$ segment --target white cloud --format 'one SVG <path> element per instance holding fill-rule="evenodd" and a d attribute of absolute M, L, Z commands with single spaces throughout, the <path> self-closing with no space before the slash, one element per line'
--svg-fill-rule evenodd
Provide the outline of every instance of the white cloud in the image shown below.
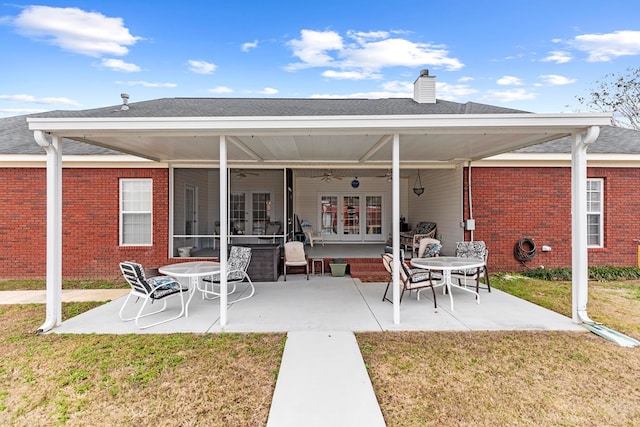
<path fill-rule="evenodd" d="M 322 73 L 322 76 L 338 80 L 354 80 L 377 79 L 381 79 L 382 75 L 378 73 L 375 73 L 369 70 L 357 70 L 345 71 L 327 70 Z"/>
<path fill-rule="evenodd" d="M 136 65 L 131 63 L 127 63 L 119 59 L 104 59 L 100 62 L 103 67 L 108 68 L 114 71 L 137 72 L 141 71 L 140 67 Z"/>
<path fill-rule="evenodd" d="M 436 88 L 437 98 L 452 101 L 456 101 L 475 93 L 479 92 L 478 91 L 465 84 L 460 84 L 454 85 L 442 82 L 436 82 Z"/>
<path fill-rule="evenodd" d="M 387 91 L 399 94 L 404 94 L 408 97 L 413 97 L 413 85 L 411 82 L 403 81 L 388 81 L 381 84 L 381 87 L 386 91 Z"/>
<path fill-rule="evenodd" d="M 475 80 L 473 77 L 472 77 L 466 76 L 468 77 L 463 77 L 458 79 L 459 82 L 464 83 Z"/>
<path fill-rule="evenodd" d="M 555 75 L 551 74 L 549 75 L 541 75 L 540 78 L 542 81 L 548 85 L 556 86 L 563 85 L 571 84 L 576 82 L 576 79 L 572 79 L 559 75 Z"/>
<path fill-rule="evenodd" d="M 569 52 L 563 51 L 551 51 L 548 56 L 540 60 L 543 62 L 554 62 L 558 64 L 570 62 L 573 59 L 571 54 Z"/>
<path fill-rule="evenodd" d="M 0 117 L 7 117 L 20 115 L 38 113 L 48 111 L 45 109 L 33 109 L 21 108 L 23 109 L 15 108 L 0 108 Z"/>
<path fill-rule="evenodd" d="M 605 34 L 585 34 L 577 36 L 569 43 L 574 47 L 589 54 L 587 61 L 592 62 L 606 62 L 620 56 L 640 55 L 640 31 L 614 31 L 616 32 Z"/>
<path fill-rule="evenodd" d="M 507 86 L 518 86 L 523 84 L 520 78 L 513 76 L 504 76 L 496 81 L 498 85 Z"/>
<path fill-rule="evenodd" d="M 115 82 L 118 84 L 130 86 L 139 86 L 153 88 L 172 88 L 177 87 L 177 84 L 173 83 L 158 83 L 143 81 L 126 81 L 128 82 L 120 81 Z"/>
<path fill-rule="evenodd" d="M 106 54 L 120 56 L 128 54 L 128 46 L 134 45 L 141 37 L 132 36 L 121 18 L 112 18 L 96 12 L 88 12 L 78 8 L 63 8 L 43 6 L 28 6 L 12 21 L 19 33 L 37 40 L 42 40 L 68 51 L 90 56 L 99 57 Z"/>
<path fill-rule="evenodd" d="M 274 95 L 278 93 L 279 92 L 277 89 L 273 88 L 266 87 L 261 91 L 256 92 L 262 94 L 267 95 Z"/>
<path fill-rule="evenodd" d="M 288 65 L 286 70 L 293 71 L 305 68 L 324 66 L 329 66 L 333 64 L 333 58 L 325 52 L 330 51 L 341 51 L 343 47 L 342 37 L 334 31 L 324 31 L 324 32 L 308 30 L 301 30 L 301 39 L 288 41 L 287 45 L 292 48 L 294 55 L 299 58 L 302 62 Z"/>
<path fill-rule="evenodd" d="M 289 41 L 287 45 L 292 49 L 293 53 L 300 61 L 289 65 L 284 68 L 288 71 L 294 71 L 307 68 L 320 67 L 330 68 L 329 72 L 325 71 L 323 75 L 330 78 L 343 79 L 348 78 L 358 80 L 363 78 L 374 79 L 381 78 L 380 70 L 387 67 L 422 67 L 429 66 L 446 69 L 452 71 L 460 69 L 464 66 L 457 58 L 450 57 L 448 50 L 443 46 L 425 43 L 418 43 L 402 38 L 394 38 L 387 32 L 382 31 L 366 32 L 349 31 L 346 35 L 347 41 L 335 31 L 324 31 L 302 30 L 300 38 Z"/>
<path fill-rule="evenodd" d="M 198 60 L 189 60 L 188 62 L 189 66 L 189 70 L 195 73 L 200 74 L 210 74 L 214 72 L 218 65 L 204 61 Z"/>
<path fill-rule="evenodd" d="M 487 95 L 483 98 L 491 101 L 508 102 L 524 100 L 532 99 L 536 98 L 536 94 L 532 92 L 527 91 L 524 89 L 511 89 L 513 90 L 499 91 L 492 90 L 487 92 Z"/>
<path fill-rule="evenodd" d="M 51 105 L 61 105 L 80 106 L 81 104 L 75 101 L 71 100 L 67 98 L 59 97 L 45 97 L 39 98 L 31 95 L 21 94 L 17 94 L 13 95 L 0 95 L 0 99 L 10 101 L 25 103 L 29 103 Z"/>
<path fill-rule="evenodd" d="M 253 42 L 247 42 L 242 44 L 241 49 L 243 52 L 247 52 L 252 49 L 256 48 L 258 45 L 258 40 L 254 40 Z"/>
<path fill-rule="evenodd" d="M 225 86 L 218 86 L 207 90 L 209 91 L 208 92 L 220 94 L 225 93 L 231 93 L 234 91 L 230 88 Z"/>

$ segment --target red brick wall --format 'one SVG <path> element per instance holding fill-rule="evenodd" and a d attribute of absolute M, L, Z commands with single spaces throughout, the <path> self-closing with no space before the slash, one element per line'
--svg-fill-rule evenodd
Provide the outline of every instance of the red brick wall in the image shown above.
<path fill-rule="evenodd" d="M 111 278 L 121 276 L 117 265 L 120 260 L 135 260 L 149 267 L 156 267 L 167 263 L 168 229 L 168 169 L 91 169 L 63 169 L 63 278 Z M 2 168 L 0 172 L 0 178 L 4 190 L 0 199 L 0 230 L 3 250 L 0 254 L 0 278 L 44 278 L 46 274 L 46 170 L 42 168 Z M 119 223 L 119 178 L 153 178 L 153 247 L 120 247 L 118 243 Z"/>
<path fill-rule="evenodd" d="M 118 267 L 119 260 L 135 260 L 148 267 L 156 267 L 168 263 L 168 169 L 63 169 L 63 278 L 120 278 Z M 513 257 L 514 245 L 523 237 L 533 238 L 537 247 L 537 256 L 525 265 L 529 267 L 571 267 L 571 225 L 570 168 L 485 168 L 477 167 L 472 170 L 474 213 L 476 223 L 475 240 L 485 240 L 490 248 L 489 267 L 491 271 L 517 271 L 526 268 Z M 0 178 L 3 188 L 0 198 L 0 234 L 2 241 L 0 256 L 0 278 L 44 278 L 46 274 L 46 170 L 42 168 L 0 168 Z M 589 265 L 608 265 L 637 266 L 637 245 L 632 239 L 640 239 L 640 200 L 634 194 L 640 183 L 640 168 L 590 168 L 587 176 L 604 179 L 605 202 L 604 249 L 589 249 Z M 154 188 L 153 247 L 122 247 L 118 245 L 119 221 L 119 178 L 152 178 Z M 552 252 L 542 252 L 542 245 L 551 246 Z M 464 215 L 468 217 L 468 205 Z M 465 184 L 465 206 L 467 201 Z"/>
<path fill-rule="evenodd" d="M 513 256 L 514 246 L 523 237 L 533 238 L 538 253 L 533 260 L 526 262 L 526 267 L 571 267 L 571 168 L 489 168 L 477 167 L 472 169 L 473 212 L 476 222 L 475 240 L 485 240 L 490 250 L 489 267 L 492 271 L 519 271 L 526 268 Z M 588 177 L 604 179 L 604 247 L 589 249 L 589 265 L 637 266 L 637 244 L 632 240 L 640 238 L 640 200 L 633 196 L 640 183 L 640 168 L 588 168 Z M 465 217 L 468 217 L 467 192 L 467 175 L 465 172 Z M 541 252 L 543 244 L 552 247 L 551 252 Z"/>

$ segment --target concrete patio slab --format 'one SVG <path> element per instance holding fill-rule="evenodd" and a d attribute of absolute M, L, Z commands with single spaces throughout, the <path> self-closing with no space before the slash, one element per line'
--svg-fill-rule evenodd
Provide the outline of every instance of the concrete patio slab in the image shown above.
<path fill-rule="evenodd" d="M 477 304 L 472 294 L 453 289 L 455 311 L 451 311 L 448 295 L 437 294 L 438 310 L 434 309 L 432 295 L 424 291 L 419 302 L 414 293 L 405 295 L 400 307 L 400 325 L 393 324 L 393 304 L 381 301 L 386 283 L 364 283 L 350 277 L 312 276 L 308 282 L 305 275 L 289 275 L 286 282 L 255 282 L 256 292 L 253 298 L 228 306 L 228 324 L 223 329 L 220 325 L 219 300 L 204 300 L 196 293 L 190 307 L 188 316 L 144 330 L 138 329 L 133 322 L 122 322 L 117 315 L 124 301 L 122 297 L 68 320 L 52 331 L 56 333 L 171 333 L 242 332 L 341 331 L 417 331 L 498 330 L 561 330 L 586 331 L 581 325 L 573 323 L 571 319 L 495 289 L 491 292 L 481 291 L 481 303 Z M 180 304 L 170 300 L 170 307 L 166 312 L 155 316 L 171 316 L 178 313 Z M 238 295 L 247 290 L 241 285 Z"/>

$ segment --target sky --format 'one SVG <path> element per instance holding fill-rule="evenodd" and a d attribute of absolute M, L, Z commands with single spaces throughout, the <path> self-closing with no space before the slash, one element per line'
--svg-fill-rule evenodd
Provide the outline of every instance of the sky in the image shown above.
<path fill-rule="evenodd" d="M 196 1 L 42 1 L 36 3 L 17 1 L 0 4 L 0 117 L 55 110 L 74 110 L 119 105 L 121 92 L 129 94 L 129 103 L 170 97 L 315 98 L 411 98 L 412 84 L 424 68 L 437 80 L 436 98 L 458 102 L 476 102 L 541 113 L 582 112 L 590 110 L 578 101 L 610 74 L 620 75 L 640 65 L 640 0 L 473 1 L 469 0 L 363 1 L 359 0 L 287 1 L 220 0 Z"/>

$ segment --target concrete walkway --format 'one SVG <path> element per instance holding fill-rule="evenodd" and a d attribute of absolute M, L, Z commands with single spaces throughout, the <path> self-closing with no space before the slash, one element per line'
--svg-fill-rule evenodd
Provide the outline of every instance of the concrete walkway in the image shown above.
<path fill-rule="evenodd" d="M 323 427 L 327 426 L 338 427 L 373 427 L 386 426 L 353 332 L 289 332 L 286 343 L 268 420 L 267 427 Z"/>

